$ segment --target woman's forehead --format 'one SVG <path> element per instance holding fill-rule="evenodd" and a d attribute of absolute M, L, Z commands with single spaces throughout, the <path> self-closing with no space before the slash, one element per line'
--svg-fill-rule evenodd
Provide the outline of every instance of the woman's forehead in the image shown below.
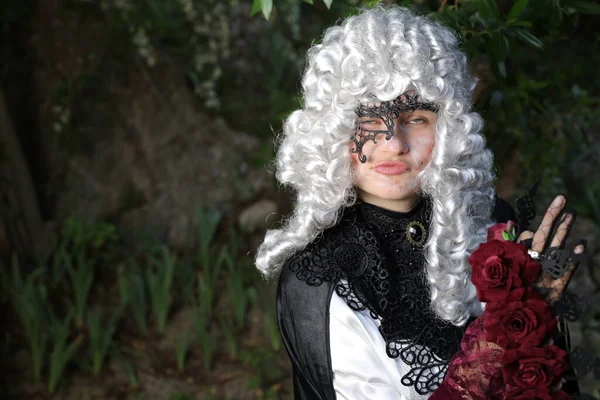
<path fill-rule="evenodd" d="M 425 110 L 437 113 L 439 110 L 439 106 L 432 102 L 424 101 L 417 91 L 413 90 L 409 90 L 392 100 L 384 101 L 373 99 L 373 101 L 361 102 L 355 111 L 359 116 L 377 114 L 412 112 L 418 110 Z"/>

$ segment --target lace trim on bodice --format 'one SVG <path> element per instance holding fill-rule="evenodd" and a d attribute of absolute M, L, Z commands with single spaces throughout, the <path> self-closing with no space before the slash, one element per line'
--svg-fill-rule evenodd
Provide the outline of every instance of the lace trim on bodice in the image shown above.
<path fill-rule="evenodd" d="M 457 327 L 438 318 L 431 309 L 429 288 L 426 280 L 423 249 L 430 221 L 431 207 L 425 199 L 417 208 L 409 213 L 395 213 L 367 204 L 359 204 L 346 210 L 339 223 L 325 232 L 289 261 L 289 267 L 300 279 L 313 286 L 317 286 L 325 282 L 333 283 L 336 292 L 355 311 L 369 310 L 372 318 L 380 321 L 380 332 L 386 343 L 386 353 L 391 358 L 399 357 L 411 370 L 401 378 L 404 386 L 413 386 L 418 394 L 430 394 L 441 384 L 452 356 L 459 350 L 464 328 Z"/>

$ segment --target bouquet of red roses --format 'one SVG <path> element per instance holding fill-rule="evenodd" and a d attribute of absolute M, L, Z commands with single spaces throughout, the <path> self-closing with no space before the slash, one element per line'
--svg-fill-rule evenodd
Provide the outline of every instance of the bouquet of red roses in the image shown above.
<path fill-rule="evenodd" d="M 487 242 L 480 245 L 469 259 L 472 269 L 472 283 L 476 286 L 479 300 L 487 303 L 483 325 L 483 332 L 486 340 L 499 346 L 503 351 L 501 359 L 503 392 L 506 399 L 570 399 L 564 391 L 555 389 L 560 386 L 562 374 L 568 370 L 567 353 L 559 347 L 547 344 L 557 331 L 557 321 L 544 297 L 532 285 L 540 277 L 541 267 L 539 262 L 531 258 L 525 245 L 515 242 L 514 225 L 510 222 L 495 225 L 488 230 Z"/>

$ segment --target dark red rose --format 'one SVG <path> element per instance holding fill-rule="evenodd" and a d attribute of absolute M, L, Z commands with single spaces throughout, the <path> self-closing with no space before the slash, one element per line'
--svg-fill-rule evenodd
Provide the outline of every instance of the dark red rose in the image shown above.
<path fill-rule="evenodd" d="M 479 300 L 484 302 L 499 301 L 503 300 L 511 290 L 531 284 L 538 276 L 540 272 L 540 264 L 530 257 L 525 246 L 511 241 L 494 240 L 481 244 L 469 259 L 472 269 L 471 281 L 476 286 Z"/>
<path fill-rule="evenodd" d="M 538 347 L 528 348 L 522 348 L 515 350 L 508 350 L 503 354 L 502 361 L 504 365 L 503 370 L 503 377 L 506 384 L 523 389 L 533 389 L 542 391 L 542 389 L 549 388 L 552 384 L 557 383 L 563 373 L 568 370 L 567 353 L 563 350 L 555 346 L 550 346 L 542 348 Z"/>
<path fill-rule="evenodd" d="M 487 238 L 486 241 L 499 240 L 511 240 L 509 239 L 505 239 L 503 232 L 507 232 L 506 233 L 511 239 L 514 235 L 515 223 L 509 220 L 508 223 L 498 223 L 488 228 Z"/>
<path fill-rule="evenodd" d="M 506 399 L 509 400 L 571 400 L 570 396 L 562 390 L 554 392 L 552 392 L 548 389 L 514 389 L 512 390 L 508 390 L 506 394 Z"/>
<path fill-rule="evenodd" d="M 522 347 L 532 347 L 540 345 L 545 338 L 555 332 L 557 327 L 557 320 L 553 315 L 549 306 L 540 294 L 534 288 L 521 288 L 513 290 L 503 301 L 486 304 L 484 327 L 486 340 L 498 344 L 504 349 L 512 350 Z"/>

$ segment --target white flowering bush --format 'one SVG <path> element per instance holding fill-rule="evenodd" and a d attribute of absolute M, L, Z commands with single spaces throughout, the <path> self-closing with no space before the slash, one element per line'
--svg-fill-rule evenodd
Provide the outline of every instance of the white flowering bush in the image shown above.
<path fill-rule="evenodd" d="M 134 50 L 150 68 L 156 65 L 159 55 L 163 53 L 173 60 L 187 72 L 196 94 L 203 100 L 207 108 L 217 109 L 221 106 L 217 93 L 217 86 L 222 73 L 221 65 L 230 55 L 230 18 L 233 12 L 239 5 L 239 0 L 175 0 L 171 1 L 159 0 L 138 1 L 130 0 L 102 0 L 98 3 L 87 0 L 71 0 L 69 5 L 98 9 L 108 23 L 107 28 L 117 34 L 125 37 Z"/>
<path fill-rule="evenodd" d="M 105 25 L 104 33 L 110 35 L 110 43 L 115 45 L 109 52 L 139 57 L 149 69 L 164 61 L 176 66 L 187 79 L 193 91 L 206 108 L 211 109 L 225 117 L 233 127 L 252 133 L 270 135 L 272 126 L 277 131 L 284 116 L 297 107 L 298 78 L 304 65 L 304 54 L 315 38 L 320 36 L 324 28 L 366 2 L 362 0 L 337 1 L 331 11 L 321 5 L 315 8 L 311 1 L 293 0 L 274 0 L 265 14 L 266 1 L 253 4 L 253 0 L 63 0 L 62 4 L 83 15 L 98 14 Z M 254 15 L 258 3 L 261 16 L 269 15 L 268 19 Z M 74 109 L 74 120 L 81 120 Z M 56 128 L 65 131 L 64 126 Z M 252 103 L 245 99 L 252 98 Z"/>

